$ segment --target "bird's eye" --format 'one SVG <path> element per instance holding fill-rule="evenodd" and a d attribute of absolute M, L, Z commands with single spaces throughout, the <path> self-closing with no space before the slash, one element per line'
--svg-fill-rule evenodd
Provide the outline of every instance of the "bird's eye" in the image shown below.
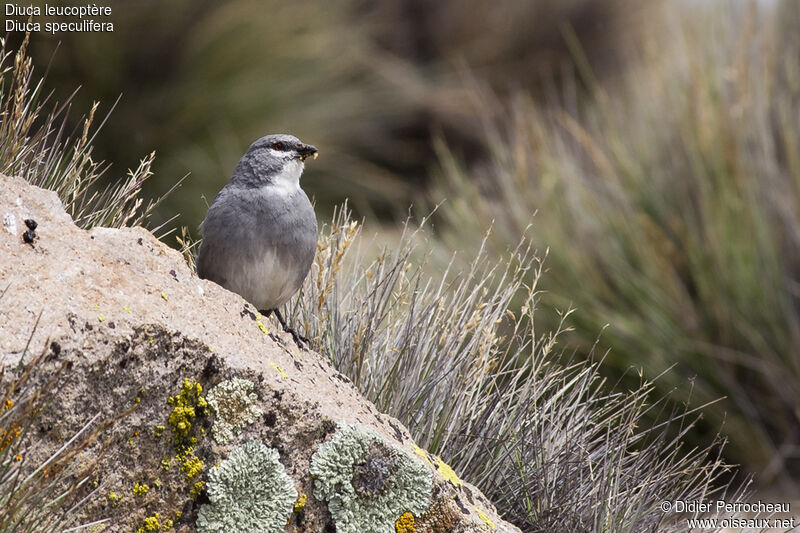
<path fill-rule="evenodd" d="M 282 142 L 274 142 L 272 146 L 273 149 L 279 151 L 284 151 L 286 148 L 284 143 Z"/>

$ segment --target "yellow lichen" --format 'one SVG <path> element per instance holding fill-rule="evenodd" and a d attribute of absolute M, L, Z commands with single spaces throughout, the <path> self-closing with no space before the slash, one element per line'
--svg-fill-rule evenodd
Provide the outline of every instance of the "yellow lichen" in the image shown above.
<path fill-rule="evenodd" d="M 428 457 L 428 453 L 426 451 L 415 444 L 412 443 L 411 445 L 414 453 L 421 458 L 428 464 L 431 466 L 433 466 Z"/>
<path fill-rule="evenodd" d="M 176 449 L 181 450 L 196 443 L 196 439 L 192 434 L 192 425 L 196 416 L 204 414 L 207 406 L 206 400 L 201 396 L 202 387 L 199 383 L 190 381 L 188 378 L 184 378 L 183 385 L 179 395 L 170 397 L 168 403 L 174 407 L 167 421 L 173 432 Z"/>
<path fill-rule="evenodd" d="M 125 306 L 123 306 L 123 310 L 126 312 L 131 313 L 132 311 L 133 310 L 129 307 Z"/>
<path fill-rule="evenodd" d="M 269 335 L 269 332 L 266 327 L 263 323 L 261 314 L 257 313 L 256 316 L 256 323 L 259 328 L 264 334 Z"/>
<path fill-rule="evenodd" d="M 271 361 L 267 361 L 272 367 L 276 369 L 281 376 L 285 379 L 289 379 L 289 376 L 280 366 L 275 363 Z"/>
<path fill-rule="evenodd" d="M 437 464 L 436 467 L 437 471 L 443 478 L 451 483 L 455 486 L 458 487 L 464 484 L 450 466 L 443 461 L 440 457 L 436 457 Z"/>
<path fill-rule="evenodd" d="M 414 515 L 410 512 L 406 512 L 401 515 L 401 517 L 396 521 L 395 526 L 396 533 L 415 533 L 415 522 Z"/>
<path fill-rule="evenodd" d="M 475 509 L 477 513 L 479 518 L 484 522 L 492 529 L 496 529 L 496 527 L 487 514 L 485 513 L 480 509 L 476 507 Z"/>
<path fill-rule="evenodd" d="M 205 487 L 206 483 L 205 481 L 198 481 L 193 484 L 190 490 L 190 495 L 192 499 L 196 499 L 200 494 Z"/>
<path fill-rule="evenodd" d="M 161 298 L 166 301 L 168 301 L 168 297 L 166 293 L 163 290 L 161 293 Z"/>
<path fill-rule="evenodd" d="M 105 317 L 101 314 L 98 314 L 97 317 L 99 322 L 103 322 L 105 321 Z"/>
<path fill-rule="evenodd" d="M 195 417 L 206 414 L 208 406 L 206 399 L 201 395 L 203 390 L 200 384 L 185 378 L 179 394 L 168 399 L 168 403 L 174 407 L 167 422 L 173 433 L 173 443 L 177 459 L 181 466 L 181 470 L 185 475 L 191 497 L 195 499 L 199 496 L 205 485 L 205 481 L 197 481 L 192 484 L 193 480 L 201 475 L 205 467 L 203 461 L 194 454 L 194 446 L 198 441 L 196 434 L 204 435 L 204 431 L 201 427 L 197 432 L 194 427 Z M 168 471 L 171 463 L 171 457 L 166 457 L 161 462 L 162 470 Z M 155 436 L 159 437 L 163 431 L 164 426 L 157 426 Z"/>
<path fill-rule="evenodd" d="M 108 494 L 107 498 L 112 507 L 116 507 L 122 499 L 122 497 L 117 494 L 117 493 L 112 491 Z"/>
<path fill-rule="evenodd" d="M 183 461 L 181 468 L 181 471 L 186 474 L 186 481 L 189 482 L 203 471 L 204 467 L 203 461 L 196 456 L 192 455 Z"/>
<path fill-rule="evenodd" d="M 159 521 L 159 514 L 155 513 L 153 516 L 145 518 L 144 523 L 137 531 L 137 533 L 144 533 L 148 532 L 157 531 L 161 528 Z"/>
<path fill-rule="evenodd" d="M 303 512 L 306 504 L 307 499 L 307 495 L 305 493 L 301 493 L 294 505 L 293 510 L 294 514 L 299 514 Z"/>
<path fill-rule="evenodd" d="M 172 528 L 173 526 L 173 521 L 168 519 L 162 525 L 162 530 L 166 531 Z"/>
<path fill-rule="evenodd" d="M 134 486 L 132 490 L 132 491 L 135 496 L 142 497 L 146 495 L 149 490 L 149 486 L 145 484 L 141 484 L 137 482 Z"/>

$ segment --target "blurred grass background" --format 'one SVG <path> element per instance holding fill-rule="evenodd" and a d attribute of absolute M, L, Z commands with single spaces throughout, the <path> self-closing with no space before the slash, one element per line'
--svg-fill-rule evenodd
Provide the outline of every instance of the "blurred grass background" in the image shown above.
<path fill-rule="evenodd" d="M 644 9 L 624 0 L 596 2 L 585 0 L 530 2 L 506 0 L 489 5 L 473 0 L 435 3 L 413 0 L 378 2 L 347 0 L 335 3 L 234 0 L 223 2 L 175 0 L 168 3 L 147 0 L 139 2 L 111 2 L 116 25 L 114 34 L 63 34 L 54 39 L 40 33 L 31 43 L 31 53 L 41 68 L 50 65 L 49 84 L 61 95 L 69 95 L 77 84 L 82 86 L 74 101 L 77 109 L 87 109 L 95 99 L 102 102 L 100 116 L 122 94 L 122 98 L 96 147 L 98 156 L 126 168 L 150 151 L 157 150 L 151 194 L 156 197 L 187 172 L 193 173 L 183 192 L 164 203 L 163 213 L 180 212 L 185 225 L 195 229 L 206 212 L 200 194 L 213 198 L 248 145 L 266 132 L 289 131 L 321 148 L 323 156 L 304 180 L 324 210 L 347 198 L 358 215 L 404 216 L 411 201 L 424 194 L 429 166 L 437 160 L 430 141 L 433 132 L 442 131 L 480 158 L 483 147 L 481 125 L 471 107 L 471 84 L 466 77 L 476 75 L 502 92 L 557 83 L 573 60 L 562 34 L 565 27 L 579 32 L 600 72 L 614 73 L 626 66 L 620 42 L 639 26 L 634 20 Z"/>
<path fill-rule="evenodd" d="M 413 203 L 421 216 L 439 202 L 432 239 L 439 250 L 429 268 L 442 268 L 454 249 L 467 266 L 488 227 L 494 227 L 487 245 L 499 258 L 526 234 L 540 250 L 548 250 L 538 312 L 552 331 L 571 306 L 562 338 L 581 355 L 610 351 L 602 368 L 617 378 L 633 365 L 650 378 L 670 369 L 655 385 L 695 407 L 725 396 L 704 412 L 705 421 L 692 437 L 706 443 L 724 422 L 728 458 L 759 474 L 761 483 L 792 487 L 800 472 L 800 322 L 799 311 L 800 167 L 800 8 L 795 0 L 767 2 L 638 2 L 633 0 L 443 1 L 435 4 L 421 0 L 315 2 L 147 0 L 139 2 L 113 1 L 115 33 L 59 35 L 60 43 L 41 34 L 33 37 L 29 50 L 60 101 L 82 84 L 72 106 L 83 111 L 99 99 L 101 116 L 122 93 L 111 119 L 96 140 L 93 157 L 112 163 L 118 174 L 155 149 L 147 195 L 159 197 L 187 172 L 192 176 L 153 215 L 157 222 L 180 212 L 179 222 L 194 231 L 213 198 L 250 142 L 266 132 L 289 131 L 321 148 L 321 156 L 304 175 L 304 187 L 316 200 L 321 220 L 347 197 L 358 216 L 385 223 L 385 239 L 392 240 L 397 222 Z"/>

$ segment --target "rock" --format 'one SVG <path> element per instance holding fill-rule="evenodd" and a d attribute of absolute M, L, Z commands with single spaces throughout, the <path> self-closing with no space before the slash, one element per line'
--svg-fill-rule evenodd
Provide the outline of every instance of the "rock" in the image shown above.
<path fill-rule="evenodd" d="M 372 531 L 376 533 L 520 531 L 499 518 L 494 507 L 477 489 L 460 481 L 440 459 L 415 446 L 408 431 L 394 418 L 379 413 L 321 354 L 298 350 L 288 335 L 276 334 L 275 340 L 261 331 L 254 309 L 242 298 L 194 275 L 179 254 L 141 228 L 81 230 L 74 225 L 55 194 L 32 186 L 20 179 L 0 176 L 0 322 L 0 356 L 7 378 L 44 350 L 45 356 L 35 369 L 33 379 L 43 383 L 65 365 L 54 395 L 37 417 L 26 464 L 36 464 L 57 449 L 97 414 L 102 429 L 99 440 L 80 455 L 81 465 L 96 462 L 91 485 L 98 484 L 81 513 L 83 522 L 107 517 L 106 531 L 202 531 L 327 532 Z M 31 225 L 26 220 L 35 221 L 35 236 L 22 237 Z"/>

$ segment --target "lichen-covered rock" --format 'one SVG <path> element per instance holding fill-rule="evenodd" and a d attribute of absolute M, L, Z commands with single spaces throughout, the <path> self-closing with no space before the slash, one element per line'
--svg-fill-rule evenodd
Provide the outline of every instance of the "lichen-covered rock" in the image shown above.
<path fill-rule="evenodd" d="M 258 441 L 251 441 L 233 450 L 228 458 L 217 467 L 211 469 L 208 474 L 207 492 L 211 503 L 201 506 L 196 523 L 198 533 L 282 533 L 299 495 L 279 459 L 279 453 Z"/>
<path fill-rule="evenodd" d="M 264 413 L 257 405 L 258 397 L 254 391 L 254 384 L 251 380 L 235 378 L 223 381 L 210 390 L 207 396 L 207 401 L 216 415 L 216 419 L 212 428 L 212 434 L 216 441 L 223 444 L 230 442 L 243 428 L 252 423 Z"/>
<path fill-rule="evenodd" d="M 405 450 L 391 445 L 373 431 L 362 426 L 342 424 L 331 440 L 321 445 L 312 458 L 310 471 L 314 478 L 314 494 L 316 498 L 326 501 L 338 533 L 358 533 L 366 531 L 393 532 L 396 523 L 404 513 L 421 514 L 429 507 L 433 482 L 433 476 L 430 470 L 417 458 Z"/>
<path fill-rule="evenodd" d="M 267 531 L 280 521 L 284 533 L 325 532 L 353 517 L 374 516 L 378 521 L 359 530 L 368 533 L 394 533 L 397 521 L 405 515 L 401 526 L 442 533 L 519 532 L 498 517 L 490 502 L 425 451 L 414 447 L 408 431 L 396 420 L 380 413 L 321 355 L 300 349 L 270 321 L 260 320 L 255 310 L 240 297 L 192 274 L 181 256 L 141 228 L 80 230 L 67 216 L 54 193 L 35 188 L 20 179 L 0 177 L 0 363 L 6 371 L 0 379 L 14 379 L 34 357 L 45 354 L 29 377 L 30 383 L 44 383 L 57 376 L 46 406 L 36 414 L 24 464 L 40 464 L 90 420 L 97 420 L 84 434 L 98 437 L 76 459 L 78 468 L 96 465 L 79 499 L 94 489 L 79 521 L 108 520 L 92 531 L 209 531 L 244 508 L 265 503 L 248 500 L 246 486 L 259 488 L 249 495 L 265 494 L 265 473 L 280 464 L 301 498 L 292 499 L 286 481 L 269 487 L 283 487 L 275 515 L 247 522 L 250 531 Z M 23 241 L 24 219 L 36 219 L 38 239 L 31 244 Z M 343 494 L 327 476 L 349 481 Z M 336 433 L 337 424 L 369 429 Z M 312 456 L 316 457 L 317 479 L 312 478 Z M 235 498 L 239 511 L 226 507 Z M 262 331 L 262 326 L 276 335 L 277 341 Z"/>

